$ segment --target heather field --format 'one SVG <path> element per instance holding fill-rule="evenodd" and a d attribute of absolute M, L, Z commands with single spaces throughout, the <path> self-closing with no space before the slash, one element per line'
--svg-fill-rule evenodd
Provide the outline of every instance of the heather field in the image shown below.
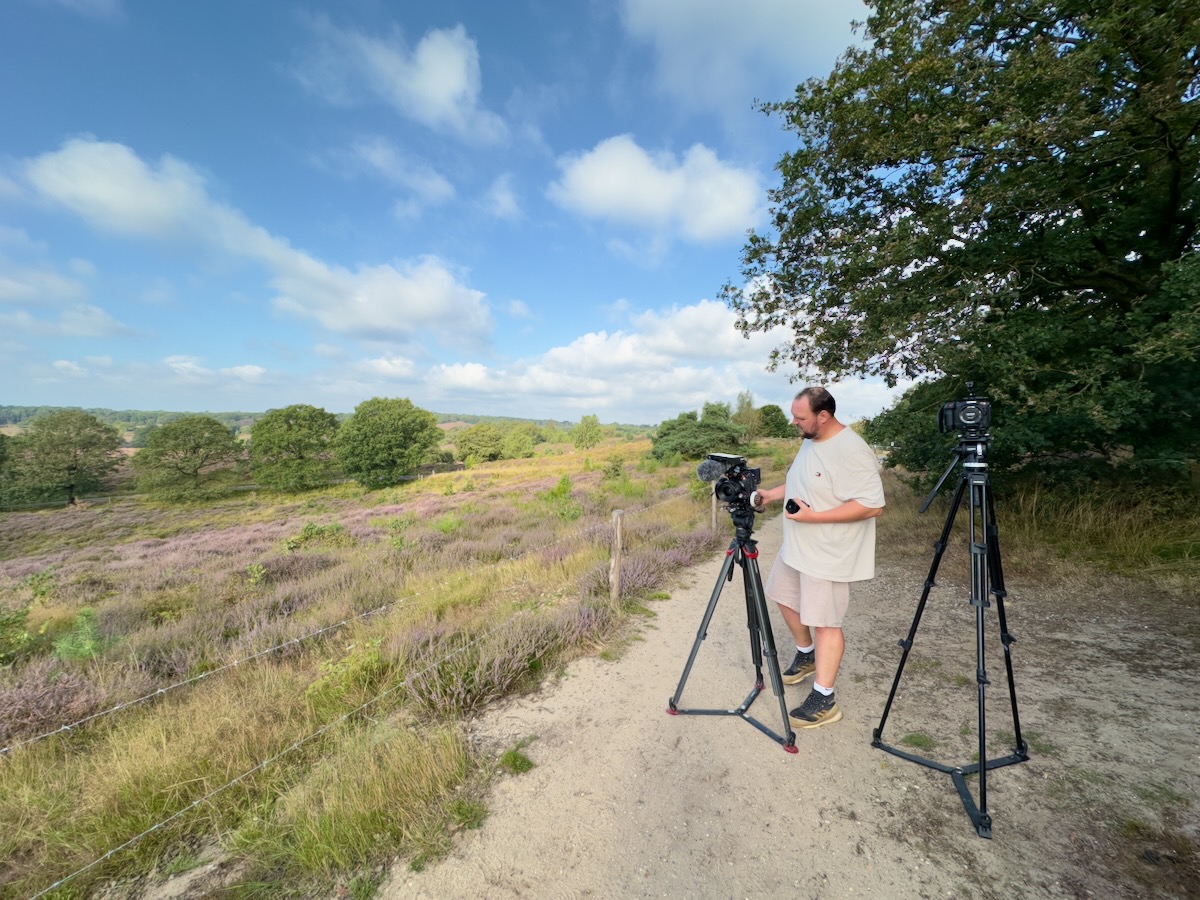
<path fill-rule="evenodd" d="M 81 508 L 0 514 L 0 864 L 0 896 L 83 895 L 119 880 L 186 870 L 213 843 L 240 862 L 247 895 L 354 883 L 357 874 L 398 856 L 416 866 L 447 851 L 453 831 L 482 821 L 487 780 L 497 767 L 468 746 L 462 724 L 494 699 L 525 690 L 575 655 L 619 651 L 630 617 L 649 614 L 646 604 L 677 571 L 728 543 L 730 527 L 724 517 L 713 531 L 706 491 L 689 462 L 666 466 L 648 459 L 649 442 L 613 442 L 585 453 L 551 445 L 534 459 L 494 463 L 374 492 L 348 484 L 300 495 L 244 495 L 201 506 L 162 506 L 131 498 Z M 749 454 L 768 482 L 779 480 L 795 449 L 792 441 Z M 610 599 L 609 564 L 614 509 L 625 511 L 619 600 Z"/>

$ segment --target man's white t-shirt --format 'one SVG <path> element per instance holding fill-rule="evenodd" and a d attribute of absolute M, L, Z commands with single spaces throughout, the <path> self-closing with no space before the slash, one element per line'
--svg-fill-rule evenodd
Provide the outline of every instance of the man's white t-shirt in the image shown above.
<path fill-rule="evenodd" d="M 885 502 L 878 460 L 868 444 L 850 427 L 823 441 L 804 440 L 786 477 L 786 499 L 804 500 L 816 511 L 829 510 L 853 499 L 868 508 L 882 508 Z M 789 566 L 808 575 L 826 580 L 847 582 L 871 579 L 875 573 L 875 518 L 845 523 L 803 523 L 785 520 L 782 559 Z"/>

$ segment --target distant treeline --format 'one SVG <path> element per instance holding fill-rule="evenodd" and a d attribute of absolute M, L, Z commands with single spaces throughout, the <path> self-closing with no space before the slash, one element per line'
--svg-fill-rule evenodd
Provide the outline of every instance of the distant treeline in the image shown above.
<path fill-rule="evenodd" d="M 158 410 L 117 410 L 98 408 L 0 405 L 0 425 L 22 425 L 40 416 L 66 409 L 81 409 L 104 423 L 125 431 L 168 424 L 186 416 L 202 414 L 222 423 L 232 431 L 249 430 L 267 411 L 206 412 L 202 413 Z M 500 425 L 527 422 L 568 432 L 576 423 L 564 420 L 536 419 L 457 413 L 433 413 L 439 423 L 463 422 L 469 425 L 486 424 Z M 641 436 L 649 434 L 654 428 L 650 425 L 613 424 L 614 433 L 621 436 Z M 347 414 L 336 414 L 339 420 L 348 418 Z"/>

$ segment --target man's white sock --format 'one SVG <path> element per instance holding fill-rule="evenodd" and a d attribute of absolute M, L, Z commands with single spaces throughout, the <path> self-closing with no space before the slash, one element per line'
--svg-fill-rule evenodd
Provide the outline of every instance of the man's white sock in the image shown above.
<path fill-rule="evenodd" d="M 815 649 L 815 642 L 806 647 L 801 647 L 797 644 L 797 650 L 802 653 L 812 653 Z"/>
<path fill-rule="evenodd" d="M 816 691 L 825 696 L 829 696 L 833 694 L 833 689 L 824 687 L 818 684 L 814 680 L 813 689 Z"/>

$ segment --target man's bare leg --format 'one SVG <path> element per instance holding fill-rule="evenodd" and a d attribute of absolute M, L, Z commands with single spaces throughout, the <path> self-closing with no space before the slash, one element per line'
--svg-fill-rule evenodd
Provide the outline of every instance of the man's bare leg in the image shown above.
<path fill-rule="evenodd" d="M 801 622 L 799 612 L 781 604 L 776 604 L 798 648 L 811 646 L 813 641 L 810 628 Z"/>
<path fill-rule="evenodd" d="M 844 634 L 841 627 L 822 627 L 818 626 L 813 629 L 815 633 L 815 646 L 816 662 L 815 683 L 829 689 L 833 688 L 840 667 L 845 645 Z"/>

